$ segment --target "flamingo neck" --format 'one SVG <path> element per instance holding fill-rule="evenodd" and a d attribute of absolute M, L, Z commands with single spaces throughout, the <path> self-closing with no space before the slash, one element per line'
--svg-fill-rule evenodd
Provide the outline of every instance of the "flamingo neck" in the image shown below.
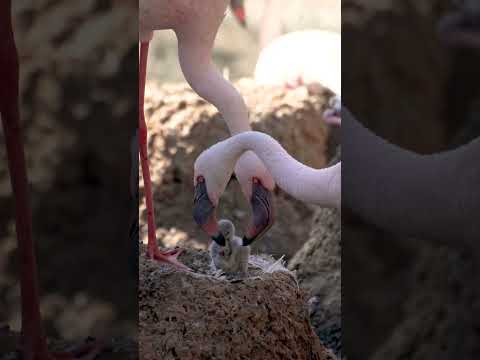
<path fill-rule="evenodd" d="M 322 169 L 314 169 L 307 166 L 294 159 L 278 142 L 268 135 L 260 132 L 249 131 L 232 137 L 218 144 L 222 147 L 217 151 L 224 156 L 224 160 L 229 163 L 229 166 L 233 166 L 241 155 L 246 151 L 251 150 L 261 159 L 279 187 L 292 196 L 304 202 L 317 204 L 329 207 L 333 206 L 340 207 L 340 177 L 341 165 L 340 163 L 330 167 Z"/>
<path fill-rule="evenodd" d="M 480 227 L 468 221 L 472 214 L 477 214 L 480 210 L 478 193 L 470 190 L 476 189 L 480 180 L 480 170 L 475 166 L 480 147 L 480 141 L 474 141 L 467 145 L 452 151 L 431 155 L 421 155 L 410 152 L 387 142 L 370 132 L 359 123 L 347 109 L 342 108 L 343 130 L 350 135 L 344 138 L 344 156 L 348 166 L 344 181 L 345 204 L 367 221 L 385 230 L 428 239 L 448 240 L 463 238 L 474 238 L 474 232 L 478 238 Z"/>
<path fill-rule="evenodd" d="M 213 104 L 219 111 L 222 115 L 232 135 L 251 130 L 248 118 L 248 110 L 243 98 L 235 87 L 223 77 L 212 61 L 212 51 L 214 36 L 202 42 L 197 39 L 194 40 L 187 36 L 177 33 L 178 41 L 180 64 L 184 75 L 188 83 L 197 94 L 207 101 Z"/>

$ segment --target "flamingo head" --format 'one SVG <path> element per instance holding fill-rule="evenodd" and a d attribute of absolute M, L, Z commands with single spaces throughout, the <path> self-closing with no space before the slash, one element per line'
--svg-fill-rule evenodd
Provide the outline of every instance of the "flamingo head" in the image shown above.
<path fill-rule="evenodd" d="M 239 22 L 242 26 L 242 27 L 246 27 L 246 18 L 244 4 L 244 0 L 231 0 L 230 6 L 235 16 Z"/>
<path fill-rule="evenodd" d="M 230 156 L 223 143 L 218 143 L 203 152 L 197 159 L 194 166 L 194 183 L 195 191 L 193 215 L 196 222 L 218 245 L 225 246 L 225 238 L 218 224 L 216 212 L 221 194 L 224 192 L 234 170 L 243 192 L 250 203 L 252 210 L 252 216 L 250 224 L 243 239 L 243 245 L 247 246 L 264 235 L 274 223 L 273 190 L 276 184 L 261 161 L 252 151 L 246 151 L 235 164 L 235 158 Z"/>
<path fill-rule="evenodd" d="M 326 123 L 331 125 L 340 126 L 341 124 L 341 98 L 338 96 L 333 96 L 335 97 L 330 98 L 329 103 L 327 110 L 323 113 L 323 117 Z"/>
<path fill-rule="evenodd" d="M 194 199 L 193 216 L 196 223 L 220 246 L 225 246 L 225 238 L 221 232 L 217 221 L 216 212 L 220 198 L 226 187 L 232 175 L 234 166 L 234 160 L 228 161 L 222 150 L 221 144 L 216 144 L 202 152 L 195 162 L 194 167 Z"/>

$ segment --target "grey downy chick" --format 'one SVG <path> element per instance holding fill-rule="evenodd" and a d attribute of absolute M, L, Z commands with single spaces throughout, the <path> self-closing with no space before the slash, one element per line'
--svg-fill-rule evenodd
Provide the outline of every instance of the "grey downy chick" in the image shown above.
<path fill-rule="evenodd" d="M 218 222 L 220 232 L 224 236 L 226 245 L 224 247 L 219 245 L 215 242 L 212 242 L 210 249 L 210 254 L 216 268 L 226 273 L 239 273 L 246 274 L 248 266 L 248 261 L 250 253 L 250 246 L 242 246 L 242 239 L 235 235 L 235 228 L 232 222 L 228 220 L 223 219 Z"/>

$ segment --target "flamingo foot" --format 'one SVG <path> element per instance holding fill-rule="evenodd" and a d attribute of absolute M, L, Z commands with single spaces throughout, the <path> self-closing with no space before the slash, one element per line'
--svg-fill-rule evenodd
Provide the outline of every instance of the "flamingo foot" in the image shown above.
<path fill-rule="evenodd" d="M 181 249 L 176 249 L 164 251 L 160 251 L 157 247 L 149 247 L 146 254 L 147 258 L 153 259 L 153 260 L 170 265 L 180 270 L 191 272 L 192 270 L 188 267 L 176 259 L 184 251 Z"/>

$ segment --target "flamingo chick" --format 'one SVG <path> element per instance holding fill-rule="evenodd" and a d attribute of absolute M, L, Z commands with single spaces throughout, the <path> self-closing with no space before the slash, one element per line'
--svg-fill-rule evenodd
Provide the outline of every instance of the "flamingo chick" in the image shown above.
<path fill-rule="evenodd" d="M 340 207 L 341 199 L 341 163 L 322 169 L 313 169 L 299 162 L 289 155 L 285 149 L 274 139 L 268 135 L 260 132 L 251 131 L 238 134 L 212 146 L 201 153 L 194 164 L 194 182 L 199 176 L 205 180 L 199 185 L 203 185 L 210 198 L 216 198 L 224 191 L 237 160 L 246 151 L 252 151 L 261 159 L 280 188 L 292 196 L 304 202 L 322 205 L 328 207 Z M 254 218 L 253 223 L 243 239 L 243 245 L 249 245 L 255 238 L 255 233 L 251 230 L 262 226 L 261 219 Z M 270 207 L 264 195 L 260 194 L 257 197 L 265 199 L 261 206 Z M 255 191 L 262 192 L 261 188 L 257 187 Z M 220 239 L 223 243 L 225 239 Z"/>
<path fill-rule="evenodd" d="M 149 43 L 155 30 L 172 29 L 177 35 L 179 60 L 185 78 L 195 92 L 218 108 L 232 134 L 251 130 L 248 119 L 248 110 L 241 95 L 221 74 L 212 62 L 211 54 L 214 41 L 219 27 L 223 19 L 230 0 L 207 0 L 203 1 L 181 0 L 141 0 L 139 4 L 140 60 L 140 84 L 139 88 L 140 110 L 139 118 L 140 138 L 140 155 L 145 187 L 148 227 L 148 256 L 180 267 L 181 265 L 176 259 L 177 253 L 162 253 L 157 247 L 155 236 L 155 227 L 151 183 L 148 165 L 147 150 L 147 132 L 144 115 L 144 95 L 147 60 Z M 270 197 L 275 185 L 274 181 L 259 158 L 250 151 L 241 156 L 236 165 L 235 172 L 244 194 L 251 204 L 254 218 L 261 219 L 262 227 L 255 228 L 256 236 L 263 234 L 273 224 L 273 208 L 264 206 L 266 202 L 271 205 Z M 207 194 L 203 176 L 195 179 L 194 218 L 201 228 L 214 239 L 221 239 L 216 216 L 216 209 L 220 194 L 211 192 Z M 239 2 L 235 2 L 234 7 L 238 15 Z"/>
<path fill-rule="evenodd" d="M 247 274 L 248 262 L 250 252 L 250 246 L 242 246 L 242 239 L 235 235 L 235 226 L 230 220 L 223 219 L 218 222 L 220 232 L 223 236 L 225 240 L 225 246 L 223 247 L 213 241 L 210 246 L 210 254 L 216 268 L 226 273 L 234 273 Z"/>
<path fill-rule="evenodd" d="M 274 40 L 262 50 L 255 68 L 254 78 L 257 83 L 263 85 L 285 85 L 289 87 L 312 83 L 319 83 L 339 95 L 341 94 L 341 35 L 335 32 L 322 30 L 311 30 L 288 33 Z"/>

